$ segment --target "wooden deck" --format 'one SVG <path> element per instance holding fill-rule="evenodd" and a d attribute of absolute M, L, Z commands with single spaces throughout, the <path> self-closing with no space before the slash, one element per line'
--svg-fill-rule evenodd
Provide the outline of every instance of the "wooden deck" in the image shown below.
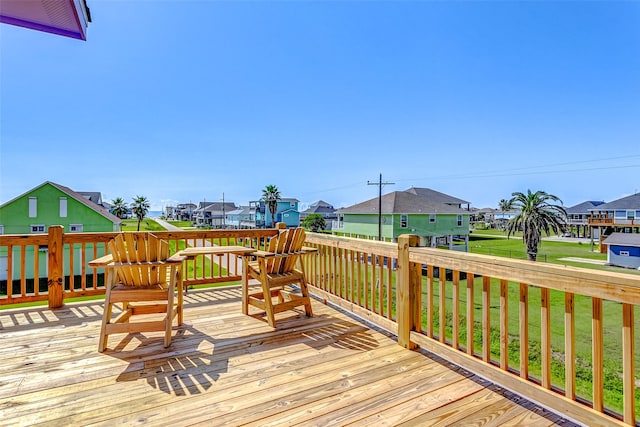
<path fill-rule="evenodd" d="M 346 314 L 314 301 L 314 318 L 291 312 L 278 315 L 278 330 L 270 329 L 263 317 L 242 316 L 239 287 L 190 291 L 186 296 L 185 323 L 178 331 L 170 349 L 163 349 L 161 333 L 131 336 L 115 335 L 110 338 L 107 352 L 100 354 L 97 350 L 102 301 L 70 303 L 55 312 L 44 307 L 0 311 L 0 425 L 203 425 L 472 425 L 568 425 L 572 423 L 429 353 L 406 350 L 398 346 L 393 336 L 364 324 Z"/>

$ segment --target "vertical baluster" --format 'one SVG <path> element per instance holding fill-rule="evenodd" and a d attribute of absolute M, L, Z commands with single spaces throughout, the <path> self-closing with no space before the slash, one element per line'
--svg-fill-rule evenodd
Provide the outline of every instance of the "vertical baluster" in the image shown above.
<path fill-rule="evenodd" d="M 439 267 L 439 341 L 443 343 L 446 341 L 446 306 L 445 308 L 446 301 L 445 297 L 446 289 L 446 269 L 443 267 Z"/>
<path fill-rule="evenodd" d="M 489 364 L 491 359 L 490 348 L 491 333 L 490 326 L 490 290 L 491 278 L 483 275 L 483 289 L 482 293 L 483 307 L 482 306 L 483 314 L 482 324 L 483 336 L 483 360 Z"/>
<path fill-rule="evenodd" d="M 79 245 L 81 246 L 80 255 L 81 261 L 80 259 L 81 277 L 81 288 L 84 292 L 86 289 L 86 267 L 87 263 L 86 250 L 86 244 L 87 243 L 83 242 Z"/>
<path fill-rule="evenodd" d="M 392 302 L 393 300 L 392 283 L 393 271 L 393 267 L 394 259 L 389 257 L 387 260 L 387 271 L 386 287 L 387 301 L 387 319 L 393 319 L 393 314 L 392 310 L 393 306 Z M 420 305 L 417 306 L 420 307 Z"/>
<path fill-rule="evenodd" d="M 623 418 L 625 423 L 635 425 L 635 394 L 634 349 L 634 307 L 632 304 L 622 303 L 623 319 L 622 340 L 623 360 Z"/>
<path fill-rule="evenodd" d="M 604 361 L 603 338 L 603 323 L 602 300 L 601 298 L 592 297 L 592 361 L 593 383 L 593 408 L 598 411 L 603 411 L 603 404 L 604 398 L 603 394 L 604 386 L 604 376 L 603 369 Z"/>
<path fill-rule="evenodd" d="M 378 312 L 382 316 L 384 313 L 384 288 L 385 290 L 384 281 L 384 257 L 379 255 L 378 260 L 378 266 L 379 270 L 378 277 L 378 307 L 379 305 Z"/>
<path fill-rule="evenodd" d="M 39 295 L 39 289 L 40 275 L 39 268 L 40 270 L 39 262 L 40 254 L 38 245 L 34 245 L 34 257 L 33 255 L 34 263 L 34 287 L 33 292 L 35 296 Z"/>
<path fill-rule="evenodd" d="M 371 256 L 371 269 L 372 277 L 371 282 L 370 307 L 371 311 L 379 314 L 379 310 L 376 304 L 376 286 L 378 286 L 378 281 L 376 265 L 378 257 L 372 253 Z"/>
<path fill-rule="evenodd" d="M 7 298 L 10 299 L 13 297 L 13 257 L 14 247 L 10 244 L 7 249 Z"/>
<path fill-rule="evenodd" d="M 460 318 L 459 307 L 460 303 L 459 288 L 459 280 L 460 274 L 458 270 L 454 270 L 452 273 L 453 289 L 453 302 L 452 300 L 453 305 L 452 310 L 453 308 L 452 318 L 453 316 L 452 327 L 452 347 L 458 351 L 459 345 L 459 326 Z"/>
<path fill-rule="evenodd" d="M 564 315 L 565 321 L 565 396 L 570 399 L 575 400 L 575 394 L 575 327 L 574 294 L 567 292 L 565 295 L 565 311 Z"/>
<path fill-rule="evenodd" d="M 551 389 L 551 342 L 550 309 L 550 292 L 548 288 L 541 288 L 541 348 L 542 370 L 541 377 L 542 386 L 547 389 Z"/>
<path fill-rule="evenodd" d="M 21 245 L 20 248 L 20 296 L 23 297 L 27 295 L 26 288 L 26 245 Z M 34 253 L 36 257 L 39 254 L 38 249 L 38 245 L 34 245 Z"/>
<path fill-rule="evenodd" d="M 466 311 L 467 317 L 466 321 L 467 333 L 466 343 L 467 349 L 467 354 L 472 355 L 474 354 L 474 330 L 475 326 L 474 315 L 475 306 L 474 297 L 474 289 L 475 277 L 473 273 L 467 272 L 467 290 L 466 294 L 467 304 Z"/>
<path fill-rule="evenodd" d="M 529 335 L 528 328 L 528 321 L 529 316 L 528 311 L 528 285 L 524 283 L 520 283 L 519 314 L 520 349 L 520 377 L 527 380 L 529 375 L 528 364 L 529 353 L 528 350 L 529 341 L 528 336 Z"/>
<path fill-rule="evenodd" d="M 508 294 L 508 281 L 501 278 L 500 283 L 500 367 L 504 370 L 508 370 Z"/>
<path fill-rule="evenodd" d="M 432 265 L 427 265 L 427 293 L 428 291 L 427 300 L 427 311 L 428 309 L 427 318 L 427 332 L 429 337 L 434 338 L 433 329 L 434 300 L 433 290 L 434 288 L 434 269 Z"/>

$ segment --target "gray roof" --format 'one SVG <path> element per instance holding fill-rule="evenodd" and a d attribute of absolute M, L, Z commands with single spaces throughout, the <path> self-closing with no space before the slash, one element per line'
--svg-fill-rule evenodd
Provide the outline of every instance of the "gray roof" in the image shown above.
<path fill-rule="evenodd" d="M 407 191 L 396 191 L 382 196 L 382 213 L 387 214 L 461 214 L 463 213 L 468 214 L 469 212 L 460 208 L 436 201 L 428 200 L 423 197 Z M 374 198 L 367 201 L 348 207 L 339 209 L 338 213 L 345 214 L 353 213 L 360 214 L 373 214 L 378 213 L 378 208 L 379 202 L 378 198 Z"/>
<path fill-rule="evenodd" d="M 76 192 L 65 186 L 48 181 L 43 184 L 48 183 L 90 208 L 97 212 L 111 221 L 115 223 L 119 224 L 123 221 L 121 219 L 109 212 L 109 210 L 95 203 L 88 199 L 80 193 Z"/>
<path fill-rule="evenodd" d="M 596 207 L 604 204 L 604 201 L 586 201 L 571 207 L 566 208 L 567 214 L 584 214 L 589 213 L 589 211 Z"/>
<path fill-rule="evenodd" d="M 619 209 L 634 209 L 632 210 L 640 209 L 640 193 L 636 193 L 629 196 L 606 203 L 593 208 L 588 210 L 593 211 L 611 211 Z"/>
<path fill-rule="evenodd" d="M 328 204 L 316 204 L 318 203 L 310 205 L 310 207 L 302 212 L 303 214 L 324 213 L 330 214 L 331 213 L 335 213 L 336 209 L 332 206 Z"/>
<path fill-rule="evenodd" d="M 608 245 L 629 246 L 640 247 L 640 234 L 636 233 L 626 233 L 614 232 L 606 238 L 603 242 Z"/>
<path fill-rule="evenodd" d="M 448 204 L 470 204 L 470 202 L 439 192 L 429 188 L 412 187 L 404 191 L 424 198 L 425 198 L 431 201 L 436 202 Z"/>

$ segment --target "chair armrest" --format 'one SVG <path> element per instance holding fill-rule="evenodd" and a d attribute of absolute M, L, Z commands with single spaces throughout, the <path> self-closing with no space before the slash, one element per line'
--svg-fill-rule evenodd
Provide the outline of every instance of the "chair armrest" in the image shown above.
<path fill-rule="evenodd" d="M 109 264 L 113 262 L 113 258 L 111 254 L 110 254 L 103 256 L 94 260 L 90 261 L 88 265 L 92 268 L 100 268 L 105 267 Z"/>
<path fill-rule="evenodd" d="M 253 252 L 246 255 L 244 256 L 252 257 L 252 256 L 264 258 L 276 256 L 277 254 L 270 252 L 266 251 L 262 251 L 258 250 L 258 251 Z"/>
<path fill-rule="evenodd" d="M 176 253 L 170 257 L 166 259 L 166 263 L 172 264 L 177 263 L 181 263 L 189 257 L 182 255 Z"/>

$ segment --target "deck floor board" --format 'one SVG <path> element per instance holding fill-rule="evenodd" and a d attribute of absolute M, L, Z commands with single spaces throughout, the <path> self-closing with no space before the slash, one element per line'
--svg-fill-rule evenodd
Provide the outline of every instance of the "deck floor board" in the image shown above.
<path fill-rule="evenodd" d="M 58 310 L 36 307 L 0 311 L 0 353 L 3 363 L 0 373 L 0 426 L 52 425 L 139 425 L 254 425 L 360 425 L 571 425 L 568 421 L 488 382 L 428 352 L 400 348 L 391 334 L 361 322 L 345 313 L 313 300 L 314 317 L 307 319 L 301 311 L 278 314 L 278 330 L 272 330 L 261 315 L 241 315 L 239 287 L 192 290 L 185 296 L 185 324 L 175 330 L 171 348 L 163 348 L 162 332 L 111 336 L 106 353 L 97 353 L 102 301 L 70 303 Z"/>

